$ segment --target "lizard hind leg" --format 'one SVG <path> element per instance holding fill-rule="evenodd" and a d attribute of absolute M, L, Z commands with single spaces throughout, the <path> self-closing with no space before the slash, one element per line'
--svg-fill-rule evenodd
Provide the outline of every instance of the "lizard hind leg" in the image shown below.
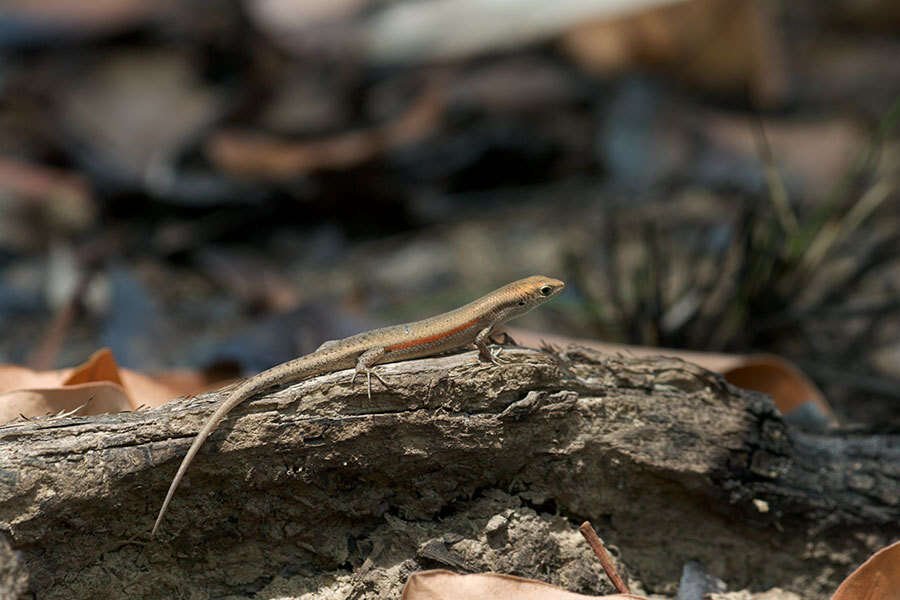
<path fill-rule="evenodd" d="M 335 340 L 329 340 L 322 343 L 314 352 L 319 352 L 329 349 L 327 348 L 332 348 L 340 344 L 344 340 L 339 339 Z"/>
<path fill-rule="evenodd" d="M 359 356 L 351 382 L 355 382 L 356 377 L 361 374 L 365 374 L 367 379 L 367 389 L 368 397 L 371 401 L 371 378 L 373 374 L 386 388 L 390 387 L 375 369 L 374 366 L 377 362 L 385 353 L 384 348 L 373 348 L 364 352 Z"/>

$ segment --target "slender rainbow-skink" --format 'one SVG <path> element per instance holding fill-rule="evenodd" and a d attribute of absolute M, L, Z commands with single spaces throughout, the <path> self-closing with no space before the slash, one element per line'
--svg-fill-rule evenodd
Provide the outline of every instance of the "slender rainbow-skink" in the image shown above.
<path fill-rule="evenodd" d="M 508 284 L 462 307 L 424 320 L 376 329 L 339 340 L 326 341 L 314 352 L 271 368 L 250 378 L 234 389 L 206 422 L 193 441 L 170 486 L 151 533 L 155 535 L 175 491 L 202 444 L 229 412 L 243 401 L 272 386 L 303 380 L 319 375 L 354 367 L 353 381 L 360 374 L 366 375 L 368 393 L 371 398 L 371 375 L 386 384 L 375 370 L 375 365 L 431 355 L 473 343 L 482 359 L 497 364 L 499 359 L 487 348 L 487 341 L 493 329 L 502 323 L 524 314 L 560 293 L 565 285 L 563 281 L 543 276 L 532 276 Z"/>

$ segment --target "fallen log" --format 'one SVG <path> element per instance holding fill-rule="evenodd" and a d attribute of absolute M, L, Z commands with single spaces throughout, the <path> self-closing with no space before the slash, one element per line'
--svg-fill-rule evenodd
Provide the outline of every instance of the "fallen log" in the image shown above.
<path fill-rule="evenodd" d="M 585 594 L 612 591 L 576 529 L 587 518 L 617 553 L 618 565 L 635 590 L 673 593 L 685 562 L 696 559 L 733 589 L 783 587 L 809 598 L 826 597 L 861 560 L 900 534 L 900 435 L 896 432 L 836 431 L 813 435 L 786 426 L 768 397 L 734 388 L 717 375 L 677 359 L 612 356 L 573 346 L 565 350 L 505 349 L 501 367 L 479 362 L 474 352 L 386 365 L 380 369 L 391 389 L 373 383 L 373 399 L 345 370 L 279 389 L 239 406 L 208 440 L 177 493 L 156 539 L 148 534 L 168 484 L 194 435 L 225 393 L 218 392 L 148 410 L 95 417 L 44 418 L 0 426 L 0 598 L 32 593 L 41 598 L 215 596 L 397 597 L 408 574 L 420 568 L 442 567 L 460 571 L 492 570 L 539 578 Z"/>

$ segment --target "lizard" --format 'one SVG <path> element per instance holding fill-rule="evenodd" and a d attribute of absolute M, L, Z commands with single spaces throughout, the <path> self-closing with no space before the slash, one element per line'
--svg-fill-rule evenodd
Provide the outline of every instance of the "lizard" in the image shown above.
<path fill-rule="evenodd" d="M 171 483 L 151 533 L 151 537 L 155 535 L 177 488 L 202 444 L 231 410 L 244 401 L 273 386 L 305 380 L 320 375 L 355 367 L 351 383 L 360 375 L 366 375 L 368 396 L 371 400 L 371 376 L 375 376 L 385 387 L 389 387 L 375 369 L 374 365 L 428 356 L 471 344 L 478 350 L 480 359 L 500 365 L 499 357 L 488 348 L 487 341 L 492 332 L 498 325 L 524 314 L 559 294 L 565 286 L 563 281 L 543 276 L 532 276 L 515 281 L 461 307 L 423 320 L 371 330 L 338 340 L 327 341 L 313 352 L 273 367 L 249 378 L 234 389 L 208 419 L 194 439 Z"/>

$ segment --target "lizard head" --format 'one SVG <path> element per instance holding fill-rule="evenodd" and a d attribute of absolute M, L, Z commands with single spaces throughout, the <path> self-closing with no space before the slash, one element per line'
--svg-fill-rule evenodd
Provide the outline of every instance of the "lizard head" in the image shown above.
<path fill-rule="evenodd" d="M 558 295 L 565 288 L 565 283 L 560 280 L 543 276 L 532 276 L 508 284 L 503 290 L 507 293 L 501 294 L 504 298 L 503 321 L 520 316 Z"/>

